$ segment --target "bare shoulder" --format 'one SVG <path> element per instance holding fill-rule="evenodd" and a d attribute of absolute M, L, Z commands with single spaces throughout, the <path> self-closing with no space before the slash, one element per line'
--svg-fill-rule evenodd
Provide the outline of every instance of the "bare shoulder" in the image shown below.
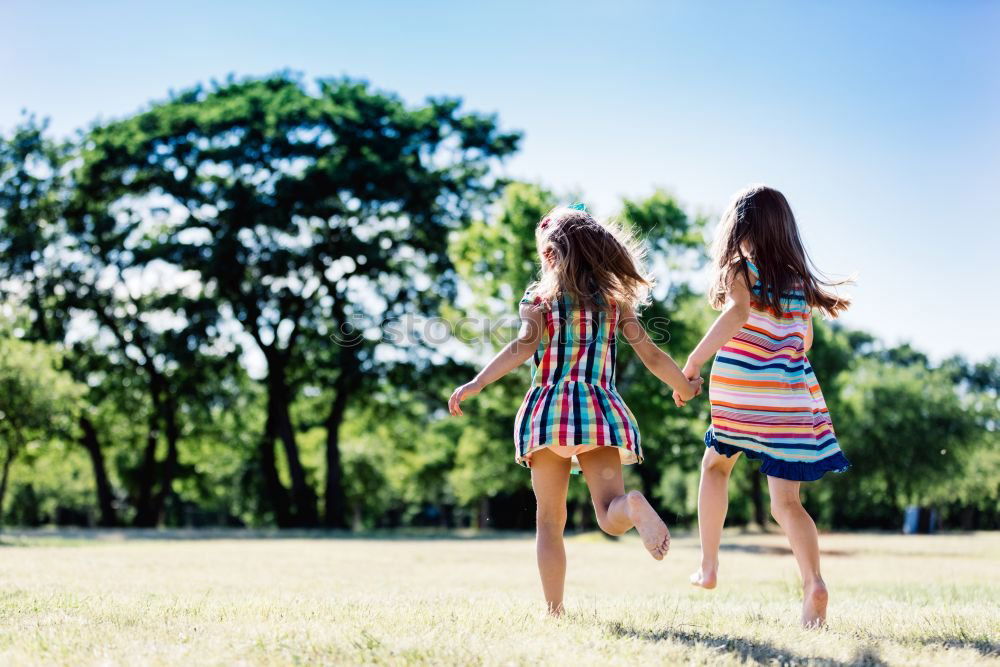
<path fill-rule="evenodd" d="M 540 339 L 546 326 L 546 311 L 537 304 L 527 303 L 522 303 L 519 308 L 520 322 L 519 338 L 533 343 Z"/>
<path fill-rule="evenodd" d="M 751 292 L 752 287 L 745 278 L 743 272 L 737 271 L 733 275 L 729 283 L 727 297 L 737 305 L 742 306 L 749 306 L 752 297 Z M 750 277 L 755 280 L 755 275 L 751 273 Z"/>
<path fill-rule="evenodd" d="M 647 337 L 645 329 L 640 322 L 637 314 L 634 308 L 626 306 L 620 309 L 619 321 L 618 328 L 626 342 L 634 346 L 643 342 Z"/>

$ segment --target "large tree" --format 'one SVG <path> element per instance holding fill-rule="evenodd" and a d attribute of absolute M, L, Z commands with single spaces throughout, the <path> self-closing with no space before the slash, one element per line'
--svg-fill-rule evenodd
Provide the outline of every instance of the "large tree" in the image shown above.
<path fill-rule="evenodd" d="M 93 129 L 87 136 L 77 177 L 78 194 L 94 214 L 134 215 L 145 220 L 160 213 L 161 229 L 140 238 L 132 251 L 140 263 L 159 260 L 198 277 L 201 293 L 214 299 L 223 317 L 236 321 L 265 364 L 267 418 L 257 454 L 267 499 L 280 526 L 317 524 L 317 494 L 302 461 L 290 408 L 304 382 L 321 375 L 328 391 L 325 520 L 328 526 L 346 526 L 337 436 L 348 404 L 378 361 L 371 344 L 347 344 L 329 338 L 356 320 L 379 321 L 389 312 L 424 311 L 448 292 L 449 260 L 445 248 L 448 230 L 464 224 L 497 188 L 491 173 L 496 161 L 516 150 L 518 134 L 500 132 L 493 117 L 461 112 L 458 100 L 431 100 L 417 108 L 351 80 L 322 80 L 311 86 L 287 75 L 193 88 L 134 116 Z M 274 449 L 275 440 L 282 444 L 290 491 L 284 487 Z"/>
<path fill-rule="evenodd" d="M 46 134 L 47 124 L 27 115 L 8 137 L 0 137 L 0 295 L 5 303 L 19 307 L 26 316 L 25 337 L 29 340 L 64 344 L 69 331 L 70 315 L 65 305 L 66 287 L 75 290 L 80 286 L 74 281 L 63 281 L 57 268 L 63 257 L 67 235 L 64 217 L 66 180 L 63 167 L 70 155 L 70 146 L 52 141 Z M 119 523 L 113 500 L 114 496 L 99 435 L 88 410 L 82 409 L 78 411 L 78 441 L 86 450 L 92 463 L 101 525 L 110 526 Z M 62 364 L 80 381 L 88 374 L 86 360 L 75 354 L 60 357 Z"/>
<path fill-rule="evenodd" d="M 0 271 L 4 295 L 23 306 L 28 316 L 27 336 L 31 339 L 63 343 L 69 351 L 62 362 L 79 380 L 106 378 L 100 387 L 90 381 L 93 405 L 112 395 L 133 420 L 144 418 L 147 424 L 145 442 L 123 474 L 135 512 L 134 523 L 143 527 L 160 523 L 178 465 L 181 403 L 201 397 L 198 389 L 211 385 L 212 370 L 218 366 L 218 354 L 205 355 L 196 343 L 218 316 L 213 302 L 202 295 L 182 294 L 161 280 L 162 271 L 141 261 L 134 251 L 139 240 L 150 231 L 150 223 L 124 206 L 113 206 L 78 185 L 70 168 L 76 156 L 72 144 L 57 145 L 45 136 L 45 126 L 28 117 L 0 147 L 0 245 L 4 250 Z M 80 411 L 79 440 L 91 457 L 103 526 L 118 522 L 99 430 L 93 420 L 94 410 Z M 147 391 L 138 403 L 127 385 L 136 374 Z M 187 317 L 177 318 L 177 303 L 183 300 Z M 157 451 L 161 442 L 166 444 L 165 456 L 158 461 Z"/>

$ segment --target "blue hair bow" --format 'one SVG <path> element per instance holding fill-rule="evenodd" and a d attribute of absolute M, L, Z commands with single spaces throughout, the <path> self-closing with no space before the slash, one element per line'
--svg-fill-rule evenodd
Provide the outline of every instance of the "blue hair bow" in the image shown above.
<path fill-rule="evenodd" d="M 577 210 L 587 212 L 587 209 L 585 204 L 581 202 L 576 202 L 568 206 L 569 209 Z"/>

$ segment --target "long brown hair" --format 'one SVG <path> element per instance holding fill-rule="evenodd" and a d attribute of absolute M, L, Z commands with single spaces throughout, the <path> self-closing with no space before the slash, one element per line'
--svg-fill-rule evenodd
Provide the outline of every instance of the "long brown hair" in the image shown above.
<path fill-rule="evenodd" d="M 541 261 L 540 279 L 529 288 L 545 302 L 564 297 L 585 308 L 606 309 L 615 306 L 621 309 L 636 308 L 646 303 L 653 281 L 644 271 L 645 248 L 632 232 L 617 222 L 599 222 L 588 212 L 574 208 L 556 207 L 542 218 L 536 229 L 536 241 Z"/>
<path fill-rule="evenodd" d="M 772 188 L 762 185 L 753 185 L 737 193 L 722 218 L 713 247 L 713 282 L 709 292 L 709 301 L 714 308 L 721 309 L 732 281 L 739 275 L 750 287 L 754 285 L 747 268 L 748 253 L 759 271 L 760 294 L 754 297 L 779 315 L 782 311 L 782 297 L 791 290 L 802 290 L 808 304 L 834 317 L 850 305 L 849 300 L 825 288 L 843 285 L 850 281 L 829 281 L 815 268 L 803 246 L 792 210 L 783 194 Z"/>

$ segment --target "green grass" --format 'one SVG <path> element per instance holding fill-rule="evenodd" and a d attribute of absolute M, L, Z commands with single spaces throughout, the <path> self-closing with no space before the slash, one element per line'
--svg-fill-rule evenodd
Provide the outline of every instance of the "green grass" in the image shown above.
<path fill-rule="evenodd" d="M 904 664 L 951 665 L 1000 664 L 1000 534 L 913 537 L 851 534 L 823 535 L 824 573 L 831 590 L 830 627 L 817 632 L 797 628 L 799 583 L 795 566 L 781 535 L 727 535 L 719 589 L 711 592 L 691 589 L 685 580 L 699 557 L 694 537 L 675 537 L 672 553 L 661 564 L 651 560 L 635 537 L 612 541 L 593 533 L 568 540 L 567 617 L 556 621 L 544 618 L 530 537 L 475 539 L 384 538 L 380 539 L 240 538 L 239 533 L 202 539 L 153 539 L 109 533 L 56 536 L 24 532 L 5 536 L 0 553 L 0 664 L 424 664 L 730 664 Z"/>

